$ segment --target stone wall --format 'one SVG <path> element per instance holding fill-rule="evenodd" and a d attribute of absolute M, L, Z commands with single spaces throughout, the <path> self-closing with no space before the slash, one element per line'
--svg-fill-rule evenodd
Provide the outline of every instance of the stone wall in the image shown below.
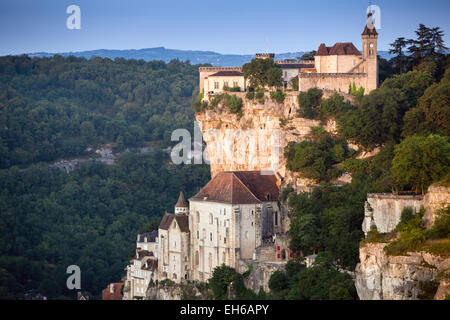
<path fill-rule="evenodd" d="M 311 88 L 315 88 L 316 87 L 321 89 L 334 90 L 339 92 L 343 92 L 347 93 L 350 85 L 352 85 L 354 82 L 357 88 L 361 87 L 368 88 L 368 83 L 367 85 L 368 78 L 367 73 L 300 73 L 299 76 L 299 91 L 306 91 Z M 366 90 L 367 93 L 371 90 Z"/>
<path fill-rule="evenodd" d="M 403 209 L 408 207 L 412 209 L 414 213 L 419 212 L 422 206 L 422 201 L 423 197 L 419 195 L 405 195 L 383 194 L 368 194 L 365 206 L 364 219 L 362 227 L 365 234 L 375 227 L 381 233 L 386 233 L 394 230 L 397 225 L 400 221 Z"/>
<path fill-rule="evenodd" d="M 433 185 L 429 187 L 427 192 L 423 200 L 423 205 L 425 209 L 425 213 L 423 219 L 426 225 L 429 229 L 434 223 L 437 215 L 437 211 L 449 205 L 450 203 L 450 188 L 445 187 L 443 186 Z"/>

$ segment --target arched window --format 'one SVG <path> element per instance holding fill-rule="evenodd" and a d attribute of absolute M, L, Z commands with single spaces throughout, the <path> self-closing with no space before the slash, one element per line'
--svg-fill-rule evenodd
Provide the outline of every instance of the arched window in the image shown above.
<path fill-rule="evenodd" d="M 275 226 L 278 226 L 278 213 L 276 210 L 274 213 L 274 222 Z"/>
<path fill-rule="evenodd" d="M 197 223 L 200 223 L 200 218 L 199 211 L 196 211 L 196 219 Z"/>
<path fill-rule="evenodd" d="M 209 255 L 208 259 L 210 271 L 211 271 L 212 267 L 212 255 L 210 252 Z"/>
<path fill-rule="evenodd" d="M 284 248 L 281 253 L 281 259 L 284 260 L 286 259 L 286 252 Z"/>
<path fill-rule="evenodd" d="M 209 221 L 210 219 L 209 223 L 212 224 L 213 224 L 213 216 L 211 212 L 209 215 Z"/>
<path fill-rule="evenodd" d="M 195 265 L 198 266 L 199 264 L 199 253 L 197 250 L 195 253 Z"/>
<path fill-rule="evenodd" d="M 188 276 L 189 275 L 185 274 L 185 280 L 189 279 L 188 278 Z"/>
<path fill-rule="evenodd" d="M 177 279 L 177 276 L 174 272 L 173 275 L 172 279 L 173 277 L 173 279 Z"/>

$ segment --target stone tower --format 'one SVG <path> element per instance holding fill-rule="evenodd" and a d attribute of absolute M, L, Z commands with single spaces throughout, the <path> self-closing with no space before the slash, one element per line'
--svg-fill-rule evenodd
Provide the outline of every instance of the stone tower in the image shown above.
<path fill-rule="evenodd" d="M 175 214 L 188 214 L 189 212 L 189 206 L 184 197 L 184 195 L 182 191 L 181 191 L 177 202 L 175 206 Z"/>
<path fill-rule="evenodd" d="M 378 34 L 373 23 L 372 17 L 372 13 L 368 12 L 367 21 L 364 30 L 362 34 L 363 48 L 363 58 L 365 61 L 365 67 L 363 72 L 367 73 L 367 81 L 366 92 L 376 89 L 378 85 L 378 70 L 377 47 L 377 42 Z"/>

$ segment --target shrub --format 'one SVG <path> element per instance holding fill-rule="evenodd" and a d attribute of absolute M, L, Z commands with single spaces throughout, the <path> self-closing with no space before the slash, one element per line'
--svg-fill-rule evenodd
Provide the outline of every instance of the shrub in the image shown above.
<path fill-rule="evenodd" d="M 284 92 L 280 91 L 276 91 L 274 92 L 270 92 L 271 99 L 279 103 L 280 103 L 284 102 L 286 95 Z"/>
<path fill-rule="evenodd" d="M 252 90 L 250 93 L 250 91 L 246 93 L 246 99 L 251 100 L 253 100 L 255 96 L 255 94 Z"/>
<path fill-rule="evenodd" d="M 242 99 L 238 97 L 235 95 L 229 96 L 231 95 L 228 95 L 224 97 L 225 102 L 225 106 L 230 109 L 230 112 L 233 113 L 238 114 L 240 117 L 242 114 L 242 110 L 243 103 Z"/>
<path fill-rule="evenodd" d="M 315 88 L 311 88 L 305 92 L 300 92 L 298 96 L 298 100 L 300 108 L 299 107 L 298 114 L 299 116 L 305 118 L 312 119 L 316 118 L 318 114 L 317 107 L 320 103 L 322 98 L 322 90 Z"/>

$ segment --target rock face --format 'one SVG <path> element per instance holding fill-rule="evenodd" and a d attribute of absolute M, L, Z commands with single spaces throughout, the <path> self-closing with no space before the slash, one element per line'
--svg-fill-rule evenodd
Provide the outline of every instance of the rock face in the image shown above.
<path fill-rule="evenodd" d="M 422 291 L 423 283 L 434 280 L 439 272 L 450 268 L 450 259 L 437 256 L 424 252 L 409 252 L 407 256 L 388 256 L 383 249 L 388 243 L 370 243 L 360 248 L 360 262 L 356 268 L 356 279 L 355 283 L 358 295 L 361 300 L 416 300 Z"/>
<path fill-rule="evenodd" d="M 450 188 L 442 186 L 430 186 L 423 200 L 423 205 L 425 209 L 425 213 L 423 219 L 427 227 L 430 228 L 434 223 L 437 215 L 437 211 L 450 204 Z"/>
<path fill-rule="evenodd" d="M 319 121 L 301 118 L 295 116 L 299 107 L 297 97 L 299 92 L 286 92 L 286 97 L 283 103 L 279 103 L 271 99 L 269 94 L 265 93 L 264 104 L 257 99 L 251 100 L 245 99 L 245 93 L 232 92 L 243 100 L 242 117 L 232 113 L 220 103 L 212 110 L 208 110 L 196 114 L 196 119 L 199 123 L 203 138 L 207 146 L 207 152 L 211 168 L 211 175 L 215 176 L 219 172 L 226 171 L 265 170 L 275 172 L 281 177 L 286 179 L 297 190 L 309 190 L 308 186 L 312 184 L 311 180 L 301 178 L 298 174 L 289 173 L 286 169 L 286 160 L 283 154 L 285 146 L 291 141 L 300 142 L 306 139 L 312 127 L 322 126 L 327 132 L 335 133 L 336 125 L 333 120 L 323 124 Z M 331 92 L 324 92 L 324 97 L 330 96 Z"/>
<path fill-rule="evenodd" d="M 420 211 L 422 204 L 422 196 L 416 195 L 405 195 L 383 194 L 368 194 L 366 203 L 365 204 L 365 215 L 362 228 L 366 235 L 374 226 L 380 233 L 386 233 L 392 231 L 397 225 L 400 222 L 402 210 L 408 207 L 412 209 L 415 214 Z"/>

